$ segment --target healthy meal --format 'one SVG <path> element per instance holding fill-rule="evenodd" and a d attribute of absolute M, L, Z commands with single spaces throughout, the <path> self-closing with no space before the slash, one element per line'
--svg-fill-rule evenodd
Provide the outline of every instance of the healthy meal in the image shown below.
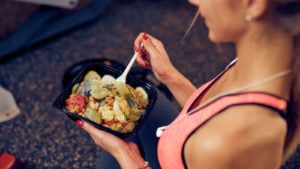
<path fill-rule="evenodd" d="M 121 82 L 117 82 L 113 76 L 107 75 L 100 76 L 96 71 L 90 70 L 84 77 L 83 81 L 74 85 L 71 93 L 65 101 L 66 107 L 69 112 L 75 113 L 92 121 L 96 123 L 122 133 L 127 133 L 132 131 L 139 120 L 144 113 L 148 103 L 148 96 L 145 90 L 141 87 L 133 87 L 127 84 Z"/>

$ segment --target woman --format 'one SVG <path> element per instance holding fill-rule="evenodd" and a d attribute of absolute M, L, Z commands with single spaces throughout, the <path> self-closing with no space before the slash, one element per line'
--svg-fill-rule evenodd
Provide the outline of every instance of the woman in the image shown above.
<path fill-rule="evenodd" d="M 151 67 L 157 79 L 166 85 L 183 108 L 178 117 L 166 127 L 158 130 L 160 137 L 158 145 L 158 157 L 160 167 L 166 169 L 182 168 L 225 169 L 239 168 L 248 169 L 262 169 L 279 168 L 284 161 L 292 154 L 299 142 L 299 106 L 300 86 L 299 81 L 300 69 L 300 41 L 299 37 L 300 29 L 300 0 L 190 0 L 191 3 L 197 6 L 200 14 L 204 19 L 209 31 L 209 38 L 214 42 L 235 42 L 237 57 L 220 75 L 197 89 L 194 85 L 173 67 L 161 42 L 152 36 L 142 32 L 136 39 L 134 43 L 135 50 L 141 53 L 137 60 L 142 67 Z M 136 168 L 160 168 L 145 156 L 146 147 L 139 147 L 133 142 L 121 140 L 109 134 L 94 128 L 86 122 L 80 121 L 76 123 L 89 133 L 94 140 L 96 144 L 111 154 L 123 169 Z M 161 117 L 163 112 L 159 112 Z"/>

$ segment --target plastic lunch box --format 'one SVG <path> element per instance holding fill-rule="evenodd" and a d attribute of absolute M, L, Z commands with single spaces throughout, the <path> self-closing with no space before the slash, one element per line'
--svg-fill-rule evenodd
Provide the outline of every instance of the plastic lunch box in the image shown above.
<path fill-rule="evenodd" d="M 148 104 L 143 114 L 132 131 L 128 133 L 123 133 L 115 131 L 109 128 L 96 123 L 75 113 L 69 112 L 65 105 L 65 101 L 69 96 L 71 94 L 72 88 L 75 84 L 82 82 L 85 75 L 91 70 L 95 71 L 101 76 L 107 74 L 111 75 L 116 78 L 122 73 L 122 71 L 113 67 L 107 65 L 102 63 L 90 63 L 83 68 L 81 72 L 77 75 L 61 93 L 54 102 L 53 106 L 58 109 L 65 113 L 68 117 L 74 121 L 81 119 L 86 121 L 90 123 L 97 128 L 106 131 L 119 137 L 124 139 L 132 135 L 137 133 L 149 115 L 156 101 L 157 95 L 156 89 L 155 89 L 154 85 L 147 81 L 142 80 L 136 77 L 128 75 L 126 83 L 134 87 L 141 87 L 145 90 L 148 95 Z"/>

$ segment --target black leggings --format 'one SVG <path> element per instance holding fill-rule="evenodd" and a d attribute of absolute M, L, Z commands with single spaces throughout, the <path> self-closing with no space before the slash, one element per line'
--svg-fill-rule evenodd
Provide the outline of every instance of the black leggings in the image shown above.
<path fill-rule="evenodd" d="M 157 91 L 158 95 L 157 100 L 153 109 L 147 120 L 144 125 L 137 134 L 128 138 L 128 140 L 135 142 L 139 147 L 142 154 L 145 160 L 149 162 L 152 169 L 160 169 L 157 157 L 157 147 L 158 139 L 156 136 L 156 129 L 162 126 L 167 125 L 178 115 L 179 109 L 172 102 L 168 100 L 166 96 L 159 91 Z M 120 169 L 120 167 L 116 160 L 108 153 L 102 149 L 99 159 L 97 163 L 97 169 Z"/>

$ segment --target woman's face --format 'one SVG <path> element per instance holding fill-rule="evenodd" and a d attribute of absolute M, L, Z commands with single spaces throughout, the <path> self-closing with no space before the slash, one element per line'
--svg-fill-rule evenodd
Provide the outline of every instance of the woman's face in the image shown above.
<path fill-rule="evenodd" d="M 239 0 L 189 0 L 190 3 L 198 7 L 200 14 L 204 18 L 205 23 L 209 30 L 209 38 L 214 42 L 236 42 L 241 36 L 245 29 L 245 21 L 244 19 L 245 15 L 244 8 L 242 4 L 243 1 Z"/>

